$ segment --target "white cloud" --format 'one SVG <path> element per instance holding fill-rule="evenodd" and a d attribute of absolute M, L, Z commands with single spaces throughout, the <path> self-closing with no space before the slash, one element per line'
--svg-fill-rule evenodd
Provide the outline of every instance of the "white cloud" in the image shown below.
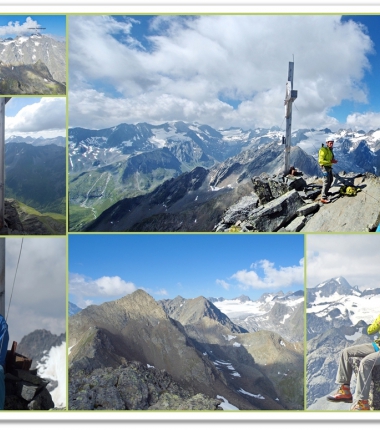
<path fill-rule="evenodd" d="M 9 313 L 8 322 L 11 342 L 14 340 L 19 342 L 21 338 L 36 329 L 46 329 L 55 334 L 65 333 L 66 325 L 66 240 L 62 238 L 24 238 L 21 250 L 21 239 L 6 238 L 6 290 L 5 301 L 7 314 L 9 305 Z M 20 255 L 19 267 L 16 274 L 16 267 Z M 12 293 L 13 283 L 15 288 Z M 8 306 L 11 296 L 12 300 Z"/>
<path fill-rule="evenodd" d="M 79 297 L 102 297 L 121 296 L 129 294 L 136 290 L 136 286 L 131 282 L 126 282 L 118 276 L 108 277 L 110 276 L 104 276 L 94 280 L 81 274 L 70 274 L 70 293 Z"/>
<path fill-rule="evenodd" d="M 355 130 L 359 130 L 361 129 L 368 130 L 372 129 L 376 130 L 379 128 L 380 120 L 380 112 L 369 112 L 365 113 L 354 113 L 347 116 L 346 126 Z"/>
<path fill-rule="evenodd" d="M 56 98 L 44 97 L 37 103 L 30 104 L 20 109 L 15 116 L 6 116 L 5 121 L 5 130 L 6 138 L 15 134 L 23 137 L 28 136 L 37 137 L 41 136 L 45 137 L 66 136 L 66 103 L 65 98 Z M 9 103 L 13 103 L 11 98 Z"/>
<path fill-rule="evenodd" d="M 40 26 L 37 21 L 33 20 L 31 17 L 27 17 L 25 21 L 26 22 L 20 23 L 20 21 L 10 21 L 7 26 L 0 26 L 0 36 L 5 36 L 9 34 L 19 35 L 26 34 L 30 34 L 31 31 L 30 28 L 35 28 Z"/>
<path fill-rule="evenodd" d="M 283 103 L 288 64 L 294 53 L 295 63 L 294 89 L 299 89 L 293 119 L 293 127 L 337 126 L 337 120 L 328 114 L 330 108 L 339 105 L 344 98 L 363 103 L 367 102 L 367 90 L 362 80 L 370 65 L 367 57 L 373 50 L 372 42 L 362 26 L 352 21 L 342 23 L 338 15 L 270 15 L 266 16 L 248 15 L 202 16 L 194 17 L 157 17 L 150 26 L 157 32 L 144 35 L 153 48 L 148 52 L 132 35 L 131 28 L 140 25 L 129 20 L 123 25 L 109 17 L 95 16 L 75 16 L 70 18 L 70 125 L 97 128 L 112 126 L 122 122 L 162 122 L 170 120 L 198 121 L 217 127 L 240 126 L 247 127 L 281 125 L 284 116 Z M 118 97 L 95 86 L 100 82 L 118 91 Z M 237 110 L 221 100 L 234 99 L 242 102 Z M 124 35 L 122 44 L 113 35 L 122 31 Z"/>
<path fill-rule="evenodd" d="M 168 294 L 167 290 L 163 289 L 160 290 L 153 293 L 156 295 L 163 296 L 168 296 Z"/>
<path fill-rule="evenodd" d="M 216 285 L 217 284 L 221 286 L 226 290 L 228 290 L 230 288 L 230 284 L 223 280 L 217 279 L 216 281 Z"/>
<path fill-rule="evenodd" d="M 379 288 L 380 268 L 379 264 L 380 258 L 380 235 L 374 234 L 372 235 L 309 235 L 307 239 L 307 287 L 314 287 L 318 284 L 332 278 L 343 276 L 352 286 L 357 285 L 362 288 Z"/>
<path fill-rule="evenodd" d="M 303 258 L 297 266 L 281 267 L 277 270 L 274 263 L 267 260 L 261 260 L 253 264 L 250 268 L 258 270 L 241 270 L 232 275 L 231 278 L 237 281 L 243 289 L 251 288 L 256 289 L 274 289 L 284 287 L 288 287 L 297 284 L 304 284 L 304 277 Z M 259 269 L 263 271 L 263 276 L 258 273 Z"/>

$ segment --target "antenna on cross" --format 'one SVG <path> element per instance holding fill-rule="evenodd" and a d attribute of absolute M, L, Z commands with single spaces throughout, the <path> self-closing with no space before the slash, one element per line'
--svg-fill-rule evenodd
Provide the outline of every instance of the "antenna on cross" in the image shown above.
<path fill-rule="evenodd" d="M 285 150 L 285 159 L 284 176 L 288 175 L 290 170 L 290 158 L 291 136 L 292 108 L 292 104 L 297 97 L 297 90 L 293 90 L 294 63 L 294 54 L 293 56 L 293 62 L 289 62 L 288 75 L 288 79 L 286 85 L 286 93 L 284 102 L 285 108 L 286 127 Z"/>

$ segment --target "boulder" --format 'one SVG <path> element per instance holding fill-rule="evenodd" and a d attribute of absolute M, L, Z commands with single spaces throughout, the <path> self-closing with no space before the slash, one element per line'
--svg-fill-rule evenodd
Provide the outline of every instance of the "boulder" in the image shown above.
<path fill-rule="evenodd" d="M 297 192 L 297 191 L 293 190 L 287 193 L 263 206 L 260 207 L 252 211 L 249 215 L 247 220 L 253 227 L 254 231 L 265 232 L 272 232 L 277 231 L 282 227 L 286 225 L 295 218 L 298 209 L 305 204 Z"/>

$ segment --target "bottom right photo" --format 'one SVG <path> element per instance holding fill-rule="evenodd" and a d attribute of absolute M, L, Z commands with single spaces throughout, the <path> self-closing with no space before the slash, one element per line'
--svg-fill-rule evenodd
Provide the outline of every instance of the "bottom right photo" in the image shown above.
<path fill-rule="evenodd" d="M 327 235 L 309 234 L 306 239 L 307 277 L 307 319 L 307 346 L 306 377 L 307 409 L 318 411 L 361 411 L 380 410 L 380 340 L 379 336 L 380 324 L 380 236 L 376 234 L 331 234 Z"/>

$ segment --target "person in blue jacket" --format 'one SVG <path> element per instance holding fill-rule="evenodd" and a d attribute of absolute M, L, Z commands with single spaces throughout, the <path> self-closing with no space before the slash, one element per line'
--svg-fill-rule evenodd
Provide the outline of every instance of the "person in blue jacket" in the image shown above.
<path fill-rule="evenodd" d="M 6 357 L 8 346 L 9 339 L 8 326 L 4 317 L 0 313 L 0 410 L 4 410 L 5 398 L 5 383 L 4 379 L 5 373 L 5 365 Z"/>

